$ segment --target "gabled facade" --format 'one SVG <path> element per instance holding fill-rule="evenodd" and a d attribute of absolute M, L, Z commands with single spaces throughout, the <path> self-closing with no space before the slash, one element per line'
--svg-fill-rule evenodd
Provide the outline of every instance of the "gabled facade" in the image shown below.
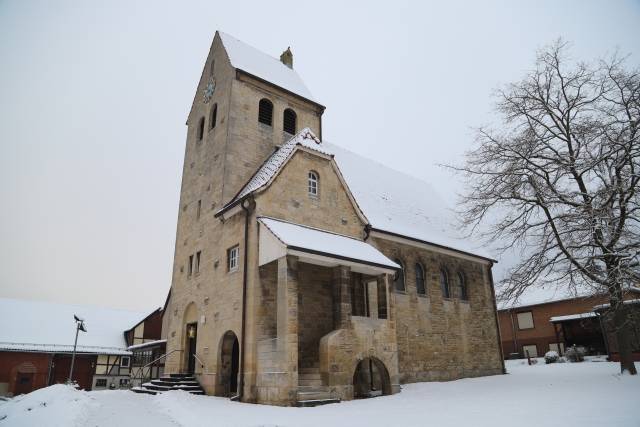
<path fill-rule="evenodd" d="M 341 167 L 342 151 L 321 141 L 321 118 L 324 107 L 316 102 L 293 69 L 290 51 L 283 53 L 282 63 L 227 35 L 216 32 L 187 123 L 188 128 L 171 292 L 163 319 L 163 337 L 167 339 L 166 373 L 194 372 L 208 394 L 238 396 L 242 401 L 286 405 L 341 400 L 399 392 L 401 383 L 428 380 L 443 380 L 503 373 L 491 276 L 491 259 L 433 241 L 418 226 L 408 227 L 416 233 L 398 234 L 398 222 L 384 223 L 385 218 L 397 218 L 392 211 L 382 214 L 371 207 L 378 199 L 367 186 L 355 193 Z M 384 167 L 347 168 L 352 172 L 375 175 L 387 173 Z M 404 212 L 410 218 L 420 218 L 420 212 Z M 383 201 L 395 200 L 391 193 Z"/>

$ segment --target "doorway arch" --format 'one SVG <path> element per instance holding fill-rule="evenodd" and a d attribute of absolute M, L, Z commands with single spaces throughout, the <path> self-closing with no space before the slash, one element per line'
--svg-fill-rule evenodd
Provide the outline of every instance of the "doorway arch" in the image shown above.
<path fill-rule="evenodd" d="M 199 312 L 198 308 L 193 301 L 186 306 L 183 318 L 183 347 L 184 351 L 182 356 L 183 360 L 182 365 L 182 372 L 190 373 L 191 374 L 195 373 L 196 362 L 197 338 L 197 333 Z"/>
<path fill-rule="evenodd" d="M 377 358 L 373 357 L 366 357 L 358 362 L 353 377 L 353 386 L 354 398 L 366 398 L 392 394 L 391 384 L 389 372 L 383 362 Z"/>
<path fill-rule="evenodd" d="M 237 336 L 233 331 L 229 330 L 222 336 L 220 344 L 220 354 L 217 372 L 218 380 L 220 386 L 221 394 L 228 397 L 238 395 L 238 389 L 239 359 L 240 353 L 239 342 Z"/>

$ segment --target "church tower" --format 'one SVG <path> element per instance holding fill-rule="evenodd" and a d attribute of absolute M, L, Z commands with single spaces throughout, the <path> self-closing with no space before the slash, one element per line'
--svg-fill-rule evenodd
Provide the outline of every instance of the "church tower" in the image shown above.
<path fill-rule="evenodd" d="M 218 328 L 240 331 L 242 284 L 238 282 L 243 274 L 233 274 L 225 264 L 230 248 L 243 253 L 242 227 L 232 221 L 224 223 L 214 214 L 233 198 L 272 153 L 301 129 L 308 127 L 317 135 L 321 136 L 321 117 L 325 107 L 315 101 L 293 67 L 293 55 L 288 47 L 279 60 L 221 32 L 216 32 L 199 81 L 187 121 L 187 133 L 178 218 L 171 289 L 163 322 L 163 333 L 167 339 L 167 352 L 183 349 L 169 356 L 166 365 L 167 372 L 196 371 L 197 358 L 204 359 L 215 357 L 211 352 L 218 347 Z M 217 393 L 215 377 L 207 378 L 207 367 L 202 367 L 201 381 L 206 388 Z M 223 308 L 214 307 L 213 301 L 225 301 Z"/>

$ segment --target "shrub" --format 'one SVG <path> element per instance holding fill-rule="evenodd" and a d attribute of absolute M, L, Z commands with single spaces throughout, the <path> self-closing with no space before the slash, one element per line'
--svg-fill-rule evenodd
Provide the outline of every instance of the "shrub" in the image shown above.
<path fill-rule="evenodd" d="M 559 359 L 559 355 L 556 351 L 550 350 L 552 351 L 549 351 L 544 355 L 545 363 L 548 364 L 557 362 Z"/>
<path fill-rule="evenodd" d="M 586 351 L 585 347 L 573 345 L 566 350 L 565 355 L 567 360 L 571 362 L 580 362 L 584 361 L 584 357 L 586 353 Z"/>

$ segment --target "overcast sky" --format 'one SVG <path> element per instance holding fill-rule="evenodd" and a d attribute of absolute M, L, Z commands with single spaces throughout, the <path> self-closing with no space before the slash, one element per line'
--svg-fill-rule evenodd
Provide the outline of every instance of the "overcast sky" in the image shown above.
<path fill-rule="evenodd" d="M 632 64 L 640 63 L 640 5 L 638 1 L 433 2 L 265 2 L 154 2 L 114 1 L 102 2 L 0 1 L 0 297 L 29 298 L 147 310 L 163 303 L 170 283 L 186 128 L 184 124 L 214 32 L 220 29 L 276 57 L 289 45 L 293 49 L 294 65 L 317 100 L 327 107 L 322 123 L 325 139 L 428 181 L 453 205 L 460 184 L 436 164 L 457 162 L 473 142 L 471 129 L 491 119 L 492 90 L 501 84 L 518 79 L 533 63 L 536 50 L 561 36 L 572 42 L 575 58 L 591 59 L 618 49 L 632 55 Z"/>

